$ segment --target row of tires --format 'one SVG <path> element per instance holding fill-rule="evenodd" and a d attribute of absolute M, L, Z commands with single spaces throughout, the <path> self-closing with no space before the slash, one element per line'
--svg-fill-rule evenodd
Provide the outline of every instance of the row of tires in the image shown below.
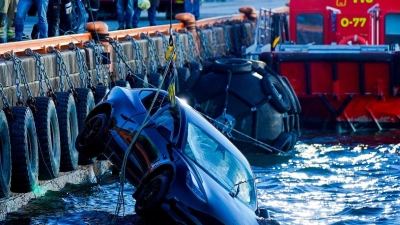
<path fill-rule="evenodd" d="M 60 172 L 67 172 L 77 169 L 78 165 L 86 165 L 91 164 L 97 159 L 90 159 L 83 156 L 79 155 L 75 148 L 75 140 L 79 132 L 83 127 L 86 116 L 89 112 L 95 106 L 95 102 L 100 100 L 107 92 L 108 88 L 104 86 L 97 86 L 94 93 L 90 88 L 76 88 L 73 95 L 71 92 L 56 92 L 53 97 L 34 97 L 27 106 L 19 105 L 0 111 L 0 198 L 9 196 L 10 192 L 23 193 L 34 191 L 39 180 L 48 180 L 56 178 Z"/>

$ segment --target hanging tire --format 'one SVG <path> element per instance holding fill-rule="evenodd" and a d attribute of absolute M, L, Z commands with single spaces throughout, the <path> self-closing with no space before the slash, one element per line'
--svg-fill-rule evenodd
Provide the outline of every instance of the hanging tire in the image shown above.
<path fill-rule="evenodd" d="M 39 171 L 38 148 L 38 143 L 34 120 L 31 110 L 27 107 L 21 106 L 16 106 L 12 108 L 13 119 L 9 118 L 8 121 L 10 132 L 12 166 L 11 189 L 12 192 L 21 193 L 31 192 L 36 185 L 38 178 Z"/>
<path fill-rule="evenodd" d="M 190 76 L 190 72 L 188 68 L 184 67 L 179 67 L 177 68 L 178 80 L 178 87 L 176 91 L 177 93 L 182 92 L 184 92 L 186 89 L 186 85 L 185 85 L 187 80 Z"/>
<path fill-rule="evenodd" d="M 78 128 L 78 132 L 80 132 L 84 129 L 85 120 L 90 111 L 94 108 L 95 104 L 95 102 L 93 94 L 91 90 L 92 89 L 84 88 L 77 88 L 75 89 L 78 94 L 79 103 L 77 105 L 77 110 Z M 94 158 L 88 158 L 80 154 L 79 155 L 78 160 L 78 164 L 81 165 L 88 165 L 92 164 L 97 160 Z"/>
<path fill-rule="evenodd" d="M 170 179 L 168 175 L 164 171 L 164 173 L 158 175 L 153 178 L 146 184 L 145 184 L 143 188 L 139 194 L 136 200 L 135 207 L 135 211 L 138 215 L 146 217 L 155 213 L 152 212 L 157 210 L 160 206 L 160 202 L 165 195 L 169 188 L 170 183 Z"/>
<path fill-rule="evenodd" d="M 284 132 L 282 132 L 277 138 L 274 143 L 273 146 L 274 147 L 281 150 L 281 151 L 286 152 L 292 147 L 292 138 L 291 134 Z"/>
<path fill-rule="evenodd" d="M 269 75 L 265 75 L 261 80 L 262 88 L 266 95 L 271 97 L 270 102 L 271 100 L 271 103 L 277 111 L 281 113 L 285 113 L 289 111 L 291 106 L 287 92 L 279 80 L 275 76 Z"/>
<path fill-rule="evenodd" d="M 279 76 L 280 79 L 283 85 L 286 89 L 289 96 L 289 99 L 291 103 L 291 107 L 289 111 L 290 114 L 299 114 L 301 111 L 301 106 L 297 96 L 293 88 L 287 78 L 288 77 L 283 76 Z"/>
<path fill-rule="evenodd" d="M 95 89 L 94 97 L 95 101 L 95 104 L 99 103 L 107 93 L 108 93 L 109 89 L 107 86 L 101 85 L 97 85 Z"/>
<path fill-rule="evenodd" d="M 196 61 L 193 61 L 186 63 L 184 66 L 188 68 L 189 68 L 190 71 L 196 70 L 200 71 L 202 70 L 202 66 L 201 63 L 200 63 Z"/>
<path fill-rule="evenodd" d="M 60 165 L 61 152 L 59 126 L 56 108 L 54 103 L 52 99 L 47 97 L 35 97 L 35 106 L 38 111 L 33 114 L 35 123 L 36 131 L 38 136 L 39 152 L 39 180 L 48 180 L 53 179 L 58 176 Z"/>
<path fill-rule="evenodd" d="M 118 80 L 114 82 L 111 83 L 111 88 L 116 87 L 114 86 L 122 87 L 130 89 L 130 85 L 128 81 L 126 80 L 120 80 L 122 79 Z"/>
<path fill-rule="evenodd" d="M 65 172 L 71 171 L 76 169 L 78 165 L 78 152 L 75 147 L 74 143 L 76 138 L 78 134 L 78 122 L 77 118 L 76 105 L 73 97 L 71 93 L 67 92 L 56 92 L 57 99 L 59 103 L 56 107 L 59 125 L 60 136 L 61 152 L 61 156 L 60 171 Z"/>
<path fill-rule="evenodd" d="M 88 158 L 93 158 L 98 156 L 104 152 L 104 146 L 101 144 L 104 132 L 107 122 L 108 118 L 106 114 L 97 114 L 91 118 L 86 122 L 84 127 L 77 137 L 75 144 L 75 146 L 79 153 Z"/>
<path fill-rule="evenodd" d="M 149 84 L 153 85 L 155 87 L 153 88 L 158 88 L 160 84 L 162 81 L 162 75 L 159 73 L 158 73 L 153 72 L 149 74 Z"/>
<path fill-rule="evenodd" d="M 146 76 L 143 74 L 139 74 L 137 73 L 133 75 L 133 81 L 131 78 L 130 83 L 131 88 L 139 88 L 148 87 L 148 82 Z"/>
<path fill-rule="evenodd" d="M 190 73 L 190 75 L 188 79 L 186 80 L 185 87 L 187 91 L 190 91 L 200 78 L 201 77 L 200 72 L 199 70 L 191 70 Z"/>
<path fill-rule="evenodd" d="M 0 198 L 8 197 L 10 193 L 11 177 L 11 148 L 9 130 L 6 117 L 3 111 L 0 111 L 0 169 Z"/>

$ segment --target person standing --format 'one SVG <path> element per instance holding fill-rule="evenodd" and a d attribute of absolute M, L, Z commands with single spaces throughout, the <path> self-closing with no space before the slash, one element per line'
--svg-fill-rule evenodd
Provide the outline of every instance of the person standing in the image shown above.
<path fill-rule="evenodd" d="M 133 0 L 117 0 L 116 5 L 117 9 L 117 13 L 118 21 L 119 25 L 118 30 L 129 29 L 133 28 L 132 27 L 133 6 Z"/>
<path fill-rule="evenodd" d="M 156 10 L 159 5 L 160 1 L 161 0 L 150 0 L 150 8 L 147 10 L 148 14 L 148 19 L 151 27 L 152 26 L 156 26 Z M 138 7 L 138 4 L 137 3 L 134 11 L 134 12 L 132 20 L 132 26 L 133 28 L 137 28 L 140 20 L 140 16 L 142 11 L 143 10 Z M 137 0 L 136 0 L 136 3 L 139 1 Z"/>
<path fill-rule="evenodd" d="M 71 20 L 70 16 L 72 11 L 72 5 L 71 0 L 50 0 L 47 13 L 48 25 L 48 37 L 52 37 L 56 36 L 57 31 L 59 31 L 59 35 L 63 35 L 71 29 Z M 61 19 L 61 24 L 60 22 Z"/>
<path fill-rule="evenodd" d="M 100 0 L 83 0 L 85 7 L 88 13 L 88 22 L 98 21 L 98 12 L 100 8 Z"/>
<path fill-rule="evenodd" d="M 39 38 L 47 38 L 48 36 L 48 25 L 47 21 L 46 14 L 48 7 L 48 0 L 19 0 L 17 7 L 17 10 L 15 18 L 15 38 L 17 41 L 21 41 L 22 39 L 24 27 L 24 23 L 27 13 L 32 5 L 34 2 L 36 6 L 38 11 L 38 17 L 39 23 L 38 21 Z"/>
<path fill-rule="evenodd" d="M 185 0 L 184 3 L 185 12 L 192 13 L 195 17 L 196 20 L 198 20 L 200 16 L 200 1 L 202 0 Z"/>
<path fill-rule="evenodd" d="M 14 17 L 18 2 L 18 0 L 0 0 L 0 43 L 6 42 L 5 41 L 5 32 L 7 32 L 7 40 L 13 39 L 15 37 L 14 18 Z M 7 21 L 7 27 L 6 24 L 6 19 Z"/>

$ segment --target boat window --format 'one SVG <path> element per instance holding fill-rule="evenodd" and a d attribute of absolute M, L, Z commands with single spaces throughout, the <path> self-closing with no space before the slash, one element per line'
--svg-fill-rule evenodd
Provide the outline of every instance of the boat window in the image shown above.
<path fill-rule="evenodd" d="M 296 18 L 296 38 L 297 44 L 323 44 L 323 16 L 320 14 L 299 14 Z"/>
<path fill-rule="evenodd" d="M 255 203 L 255 197 L 254 182 L 251 171 L 227 149 L 220 143 L 210 135 L 205 132 L 199 127 L 189 121 L 188 126 L 188 133 L 184 153 L 196 164 L 200 167 L 231 193 L 236 194 L 238 199 L 250 207 L 254 207 Z M 237 184 L 241 182 L 238 192 Z"/>
<path fill-rule="evenodd" d="M 161 93 L 159 93 L 155 102 L 153 106 L 149 112 L 152 103 L 155 95 L 156 93 L 156 91 L 150 91 L 144 90 L 146 91 L 141 91 L 140 95 L 139 95 L 143 105 L 150 114 L 151 115 L 152 115 L 165 105 L 169 103 L 169 100 L 167 96 Z"/>
<path fill-rule="evenodd" d="M 399 24 L 400 18 L 400 14 L 387 14 L 385 18 L 385 44 L 400 44 L 400 28 Z"/>

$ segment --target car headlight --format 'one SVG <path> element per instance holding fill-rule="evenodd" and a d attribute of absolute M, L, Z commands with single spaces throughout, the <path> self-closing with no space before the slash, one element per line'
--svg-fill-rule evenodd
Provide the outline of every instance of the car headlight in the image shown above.
<path fill-rule="evenodd" d="M 200 187 L 198 182 L 194 175 L 193 175 L 191 171 L 188 171 L 186 177 L 186 183 L 189 188 L 201 201 L 206 202 L 206 197 L 204 193 Z"/>

